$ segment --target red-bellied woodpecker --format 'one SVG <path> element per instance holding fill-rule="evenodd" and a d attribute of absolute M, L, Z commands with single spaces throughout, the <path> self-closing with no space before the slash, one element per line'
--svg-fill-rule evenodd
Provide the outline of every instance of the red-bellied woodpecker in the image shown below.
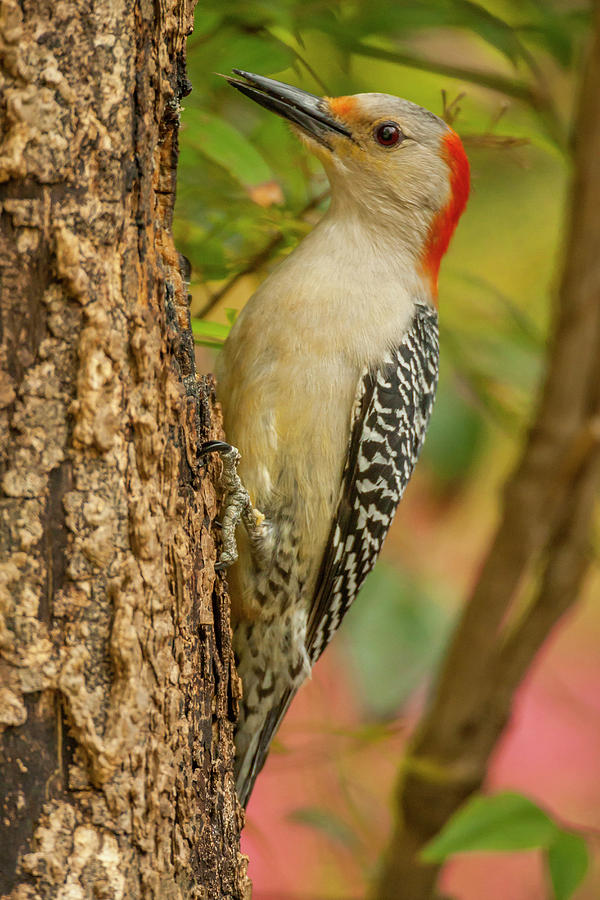
<path fill-rule="evenodd" d="M 236 739 L 236 784 L 241 803 L 246 803 L 273 736 L 294 695 L 331 638 L 373 566 L 420 451 L 433 404 L 438 372 L 437 281 L 440 262 L 466 203 L 469 189 L 469 165 L 459 138 L 440 118 L 411 102 L 384 94 L 371 93 L 324 99 L 262 76 L 235 70 L 237 77 L 227 79 L 239 91 L 294 123 L 297 132 L 323 163 L 331 185 L 331 205 L 320 223 L 270 275 L 241 312 L 225 344 L 218 367 L 218 388 L 227 436 L 234 446 L 213 442 L 204 449 L 221 451 L 226 492 L 223 517 L 223 565 L 237 560 L 230 573 L 235 652 L 244 692 Z M 246 527 L 235 538 L 235 528 L 240 518 Z"/>

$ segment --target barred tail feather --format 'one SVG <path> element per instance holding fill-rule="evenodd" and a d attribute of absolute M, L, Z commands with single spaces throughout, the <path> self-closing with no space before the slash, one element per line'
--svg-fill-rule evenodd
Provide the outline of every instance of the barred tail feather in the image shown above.
<path fill-rule="evenodd" d="M 246 806 L 255 781 L 265 762 L 271 741 L 281 722 L 296 692 L 311 670 L 310 661 L 306 652 L 306 610 L 287 603 L 284 596 L 281 605 L 289 607 L 277 614 L 269 612 L 251 623 L 240 623 L 234 633 L 234 645 L 238 673 L 242 679 L 243 695 L 235 736 L 236 759 L 234 769 L 238 796 L 242 806 Z"/>
<path fill-rule="evenodd" d="M 257 777 L 264 765 L 268 754 L 271 741 L 287 711 L 295 692 L 288 691 L 277 705 L 265 710 L 261 710 L 262 716 L 258 713 L 253 713 L 239 723 L 235 739 L 236 753 L 234 770 L 237 796 L 242 806 L 246 807 Z M 259 716 L 264 720 L 261 725 Z"/>

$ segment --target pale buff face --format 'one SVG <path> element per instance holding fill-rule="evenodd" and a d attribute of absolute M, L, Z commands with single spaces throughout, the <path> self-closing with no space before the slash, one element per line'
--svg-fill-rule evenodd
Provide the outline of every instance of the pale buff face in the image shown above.
<path fill-rule="evenodd" d="M 409 101 L 386 94 L 368 93 L 332 98 L 322 98 L 282 82 L 234 68 L 235 77 L 225 76 L 232 86 L 262 106 L 290 121 L 295 131 L 324 165 L 333 189 L 333 199 L 345 206 L 350 216 L 354 210 L 387 228 L 395 226 L 413 231 L 415 245 L 422 241 L 428 226 L 452 200 L 457 184 L 462 199 L 453 210 L 455 220 L 463 209 L 468 191 L 468 165 L 461 146 L 457 156 L 455 142 L 459 139 L 439 117 Z M 400 139 L 392 144 L 380 140 L 380 128 L 387 123 L 399 131 Z"/>
<path fill-rule="evenodd" d="M 310 149 L 323 163 L 334 188 L 341 189 L 360 204 L 391 212 L 396 208 L 400 212 L 411 206 L 434 215 L 447 204 L 450 192 L 449 169 L 444 153 L 444 139 L 450 132 L 448 126 L 434 114 L 408 101 L 386 94 L 366 93 L 347 97 L 324 98 L 329 114 L 350 132 L 350 137 L 333 132 L 327 135 L 327 144 L 321 142 L 297 126 L 293 128 Z M 387 123 L 394 123 L 401 132 L 399 141 L 391 146 L 383 146 L 378 139 L 378 131 Z"/>

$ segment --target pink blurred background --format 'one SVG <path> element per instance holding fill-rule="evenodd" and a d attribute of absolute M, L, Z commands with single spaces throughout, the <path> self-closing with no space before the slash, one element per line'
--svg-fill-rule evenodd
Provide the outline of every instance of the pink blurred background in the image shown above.
<path fill-rule="evenodd" d="M 403 745 L 427 694 L 424 683 L 414 693 L 397 720 L 386 724 L 370 722 L 357 700 L 357 690 L 341 634 L 315 668 L 312 680 L 300 691 L 283 726 L 249 804 L 242 848 L 249 855 L 255 900 L 352 900 L 362 898 L 390 832 L 390 807 Z M 488 790 L 515 789 L 531 797 L 563 823 L 585 832 L 593 858 L 591 869 L 575 900 L 596 900 L 600 895 L 600 653 L 600 612 L 594 602 L 600 591 L 598 575 L 590 576 L 581 604 L 560 623 L 544 647 L 519 692 L 509 726 L 493 757 L 488 780 Z M 440 887 L 456 900 L 546 900 L 549 896 L 539 852 L 511 854 L 469 854 L 455 859 L 443 869 Z M 429 523 L 423 520 L 424 498 L 414 489 L 400 513 L 386 547 L 386 555 L 418 568 L 429 541 L 437 538 L 436 560 L 441 568 L 448 561 L 447 576 L 464 576 L 466 564 L 473 575 L 478 546 L 485 547 L 486 535 L 468 544 L 470 560 L 460 550 L 460 530 L 444 528 L 444 534 L 456 536 L 440 543 L 433 514 Z"/>

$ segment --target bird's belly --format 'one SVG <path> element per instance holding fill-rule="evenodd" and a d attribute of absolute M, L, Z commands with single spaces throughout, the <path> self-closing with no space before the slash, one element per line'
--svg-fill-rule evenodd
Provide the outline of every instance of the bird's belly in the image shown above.
<path fill-rule="evenodd" d="M 255 506 L 266 516 L 273 553 L 259 564 L 252 558 L 246 537 L 238 530 L 239 561 L 232 572 L 234 619 L 248 619 L 258 617 L 273 593 L 294 595 L 290 602 L 308 605 L 335 511 L 349 436 L 351 414 L 359 373 L 332 366 L 322 360 L 308 361 L 304 358 L 284 385 L 264 371 L 259 382 L 236 377 L 235 389 L 222 397 L 227 438 L 241 451 L 239 473 Z M 282 592 L 281 582 L 288 580 L 289 588 Z"/>

